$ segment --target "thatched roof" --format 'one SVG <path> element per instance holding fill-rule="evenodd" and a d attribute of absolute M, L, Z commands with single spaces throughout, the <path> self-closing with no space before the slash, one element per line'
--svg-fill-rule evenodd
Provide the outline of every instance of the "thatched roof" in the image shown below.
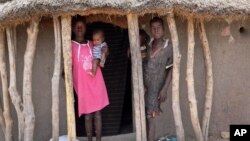
<path fill-rule="evenodd" d="M 94 14 L 98 13 L 113 14 L 118 14 L 123 15 L 132 12 L 140 14 L 151 13 L 155 13 L 164 14 L 168 12 L 172 9 L 184 13 L 192 13 L 202 15 L 218 16 L 235 15 L 250 15 L 250 4 L 249 0 L 5 0 L 6 2 L 0 3 L 0 23 L 7 23 L 15 21 L 23 21 L 24 19 L 28 19 L 34 16 L 39 16 L 57 14 L 74 14 L 79 13 L 83 15 Z"/>

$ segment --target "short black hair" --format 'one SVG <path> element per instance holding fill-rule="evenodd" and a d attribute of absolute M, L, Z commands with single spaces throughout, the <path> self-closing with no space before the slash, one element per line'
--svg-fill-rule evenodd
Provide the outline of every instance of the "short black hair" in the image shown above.
<path fill-rule="evenodd" d="M 84 16 L 77 15 L 73 17 L 72 20 L 72 27 L 74 27 L 75 26 L 77 22 L 81 22 L 86 25 L 86 20 Z"/>
<path fill-rule="evenodd" d="M 161 27 L 164 27 L 164 20 L 163 22 L 162 18 L 158 17 L 153 17 L 150 21 L 150 26 L 154 23 L 158 22 L 159 23 L 163 26 Z"/>

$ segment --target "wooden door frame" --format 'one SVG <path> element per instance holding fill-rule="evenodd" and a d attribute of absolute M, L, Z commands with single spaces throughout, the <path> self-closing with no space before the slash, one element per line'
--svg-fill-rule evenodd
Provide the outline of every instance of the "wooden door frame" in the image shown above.
<path fill-rule="evenodd" d="M 138 16 L 134 14 L 127 14 L 128 27 L 129 37 L 131 55 L 132 67 L 132 88 L 133 94 L 132 98 L 133 108 L 133 116 L 135 123 L 136 141 L 147 141 L 146 134 L 145 110 L 144 91 L 142 71 L 142 64 L 141 55 L 139 47 L 139 33 L 138 20 Z M 67 112 L 67 121 L 68 141 L 75 141 L 76 137 L 75 121 L 74 100 L 73 90 L 72 73 L 72 67 L 71 69 L 72 62 L 71 39 L 71 16 L 61 16 L 62 28 L 62 40 L 63 52 L 64 64 L 65 78 L 66 92 L 66 96 L 67 104 L 66 102 Z"/>

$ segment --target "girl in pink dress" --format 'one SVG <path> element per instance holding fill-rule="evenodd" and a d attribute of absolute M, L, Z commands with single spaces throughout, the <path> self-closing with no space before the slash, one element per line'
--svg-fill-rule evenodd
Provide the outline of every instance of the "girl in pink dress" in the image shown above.
<path fill-rule="evenodd" d="M 79 116 L 85 115 L 85 126 L 87 134 L 88 141 L 92 141 L 92 133 L 93 129 L 92 128 L 93 120 L 94 118 L 96 137 L 96 141 L 101 141 L 101 131 L 102 125 L 101 114 L 101 110 L 109 104 L 107 92 L 105 84 L 100 67 L 98 67 L 96 73 L 95 78 L 88 74 L 92 71 L 93 53 L 93 46 L 92 42 L 84 39 L 86 29 L 86 25 L 85 21 L 83 17 L 74 17 L 72 25 L 73 36 L 72 45 L 72 61 L 73 85 L 78 97 L 78 108 Z M 104 50 L 107 55 L 108 50 Z"/>

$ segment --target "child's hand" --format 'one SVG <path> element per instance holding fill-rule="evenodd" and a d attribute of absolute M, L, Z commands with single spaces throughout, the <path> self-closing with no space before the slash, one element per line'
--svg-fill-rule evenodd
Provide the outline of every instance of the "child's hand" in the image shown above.
<path fill-rule="evenodd" d="M 105 61 L 101 61 L 100 63 L 100 67 L 104 68 Z"/>
<path fill-rule="evenodd" d="M 161 90 L 161 92 L 159 94 L 158 98 L 159 102 L 161 102 L 162 103 L 163 101 L 164 103 L 167 98 L 167 91 L 163 90 Z"/>

